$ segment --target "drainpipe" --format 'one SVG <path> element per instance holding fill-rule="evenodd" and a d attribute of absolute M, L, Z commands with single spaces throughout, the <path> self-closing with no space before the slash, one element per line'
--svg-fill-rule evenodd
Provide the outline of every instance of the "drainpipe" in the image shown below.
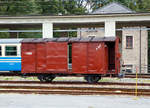
<path fill-rule="evenodd" d="M 141 75 L 141 26 L 140 28 L 140 51 L 139 64 L 139 72 Z"/>

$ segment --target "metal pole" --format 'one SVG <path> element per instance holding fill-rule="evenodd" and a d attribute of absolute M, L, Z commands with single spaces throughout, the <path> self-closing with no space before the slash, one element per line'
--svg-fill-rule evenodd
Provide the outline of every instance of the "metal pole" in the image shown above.
<path fill-rule="evenodd" d="M 133 99 L 137 100 L 138 98 L 138 67 L 136 67 L 136 80 L 135 93 L 135 98 Z"/>
<path fill-rule="evenodd" d="M 139 65 L 139 72 L 141 75 L 141 26 L 140 28 L 140 52 Z"/>

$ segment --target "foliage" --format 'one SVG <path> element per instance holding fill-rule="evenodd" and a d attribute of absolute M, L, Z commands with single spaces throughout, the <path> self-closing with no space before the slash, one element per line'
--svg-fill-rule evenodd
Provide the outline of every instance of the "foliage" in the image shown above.
<path fill-rule="evenodd" d="M 0 0 L 0 15 L 25 15 L 30 14 L 34 12 L 34 4 L 33 0 L 14 0 L 16 1 L 12 0 L 6 0 L 8 1 L 4 0 Z"/>
<path fill-rule="evenodd" d="M 36 32 L 32 33 L 34 32 L 29 32 L 31 33 L 19 33 L 19 38 L 42 38 L 42 33 Z"/>
<path fill-rule="evenodd" d="M 49 0 L 45 1 L 43 0 L 40 2 L 37 1 L 39 0 L 34 0 L 36 1 L 36 5 L 37 5 L 39 10 L 39 14 L 50 15 L 59 15 L 74 14 L 81 14 L 85 13 L 86 8 L 82 7 L 82 5 L 80 6 L 76 0 Z"/>
<path fill-rule="evenodd" d="M 5 33 L 1 32 L 3 33 L 0 32 L 0 38 L 9 38 L 9 33 L 3 32 Z"/>
<path fill-rule="evenodd" d="M 6 0 L 0 0 L 0 15 L 31 15 L 56 15 L 73 14 L 84 14 L 86 11 L 86 7 L 83 7 L 83 5 L 75 0 Z"/>
<path fill-rule="evenodd" d="M 133 10 L 141 12 L 149 12 L 150 10 L 150 0 L 0 0 L 0 15 L 62 15 L 79 14 L 85 14 L 88 12 L 92 11 L 101 7 L 109 3 L 114 2 L 118 2 L 128 7 Z"/>
<path fill-rule="evenodd" d="M 0 15 L 20 16 L 31 15 L 74 15 L 85 14 L 89 14 L 87 13 L 95 10 L 109 3 L 114 2 L 118 2 L 128 7 L 133 10 L 140 12 L 150 12 L 150 0 L 0 0 Z M 30 33 L 30 36 L 29 33 L 19 33 L 19 36 L 22 37 L 34 37 L 34 35 L 36 35 L 35 37 L 41 37 L 42 34 L 40 33 Z M 65 35 L 73 37 L 76 36 L 76 32 L 72 32 L 68 33 L 54 33 L 55 38 L 56 37 L 60 37 L 62 34 Z M 9 33 L 0 33 L 0 38 L 5 38 L 9 37 Z"/>

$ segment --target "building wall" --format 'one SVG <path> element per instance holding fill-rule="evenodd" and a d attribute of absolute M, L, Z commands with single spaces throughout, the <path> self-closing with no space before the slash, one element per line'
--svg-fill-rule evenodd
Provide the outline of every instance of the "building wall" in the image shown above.
<path fill-rule="evenodd" d="M 127 69 L 132 69 L 132 72 L 135 73 L 137 69 L 138 73 L 139 72 L 140 56 L 140 31 L 140 27 L 127 27 L 129 28 L 124 28 L 122 29 L 127 29 L 122 31 L 122 61 Z M 148 58 L 147 60 L 148 52 L 147 52 L 148 50 L 148 46 L 147 42 L 148 34 L 147 30 L 142 30 L 146 27 L 142 27 L 141 34 L 141 73 L 147 73 L 147 66 L 148 60 L 147 62 Z M 127 49 L 126 46 L 126 36 L 133 36 L 133 49 Z"/>
<path fill-rule="evenodd" d="M 77 37 L 86 37 L 93 36 L 104 37 L 104 28 L 81 28 L 77 29 L 79 30 L 77 33 Z M 101 30 L 96 30 L 96 29 L 100 29 Z"/>

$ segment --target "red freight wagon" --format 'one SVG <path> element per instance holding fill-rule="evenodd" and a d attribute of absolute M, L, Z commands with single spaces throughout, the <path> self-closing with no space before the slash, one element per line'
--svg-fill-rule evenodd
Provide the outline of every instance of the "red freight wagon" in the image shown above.
<path fill-rule="evenodd" d="M 51 81 L 57 76 L 82 75 L 89 83 L 97 82 L 101 77 L 102 76 L 110 74 L 117 75 L 120 71 L 120 63 L 119 42 L 119 38 L 115 37 L 107 37 L 103 38 L 97 37 L 89 37 L 87 38 L 56 38 L 34 39 L 24 39 L 22 42 L 22 73 L 29 74 L 33 74 L 37 75 L 40 80 L 46 82 Z"/>

